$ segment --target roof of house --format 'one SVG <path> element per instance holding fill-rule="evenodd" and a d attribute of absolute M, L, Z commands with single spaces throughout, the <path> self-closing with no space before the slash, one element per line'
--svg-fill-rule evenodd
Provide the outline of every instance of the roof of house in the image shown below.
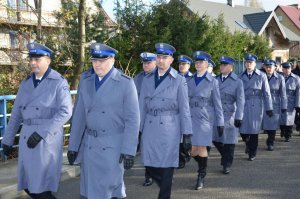
<path fill-rule="evenodd" d="M 232 32 L 237 31 L 244 31 L 248 29 L 247 24 L 245 24 L 244 19 L 244 15 L 262 12 L 264 12 L 264 10 L 260 8 L 256 8 L 237 5 L 233 7 L 229 5 L 221 3 L 211 2 L 200 0 L 190 0 L 188 6 L 189 9 L 195 13 L 197 13 L 201 15 L 205 14 L 209 16 L 213 19 L 217 19 L 220 14 L 223 14 L 225 23 Z"/>
<path fill-rule="evenodd" d="M 282 24 L 281 25 L 281 26 L 286 34 L 287 39 L 290 41 L 298 41 L 298 42 L 300 41 L 300 37 L 288 28 Z"/>
<path fill-rule="evenodd" d="M 276 6 L 278 7 L 274 10 L 278 10 L 276 9 L 281 8 L 284 13 L 288 16 L 298 29 L 300 29 L 300 9 L 299 9 L 294 5 L 285 6 L 279 5 L 281 6 Z"/>

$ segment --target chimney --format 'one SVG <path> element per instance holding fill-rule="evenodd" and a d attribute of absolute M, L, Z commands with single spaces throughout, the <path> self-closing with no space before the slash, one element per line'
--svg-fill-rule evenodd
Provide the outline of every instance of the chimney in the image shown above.
<path fill-rule="evenodd" d="M 235 7 L 234 0 L 227 0 L 227 5 L 232 6 L 230 7 Z"/>

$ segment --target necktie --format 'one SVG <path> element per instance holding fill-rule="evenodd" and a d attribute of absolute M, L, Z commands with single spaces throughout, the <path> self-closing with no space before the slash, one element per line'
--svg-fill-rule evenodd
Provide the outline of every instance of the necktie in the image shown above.
<path fill-rule="evenodd" d="M 222 82 L 224 82 L 226 78 L 227 77 L 222 76 Z"/>
<path fill-rule="evenodd" d="M 252 74 L 248 74 L 248 78 L 251 79 Z"/>

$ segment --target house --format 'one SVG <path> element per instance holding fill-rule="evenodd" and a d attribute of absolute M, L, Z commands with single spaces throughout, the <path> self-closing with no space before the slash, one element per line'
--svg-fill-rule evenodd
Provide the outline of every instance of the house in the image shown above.
<path fill-rule="evenodd" d="M 240 31 L 245 31 L 262 36 L 267 38 L 269 42 L 269 46 L 271 50 L 271 58 L 275 60 L 280 63 L 288 60 L 291 41 L 297 39 L 292 32 L 288 34 L 285 29 L 279 21 L 278 17 L 273 11 L 269 12 L 265 12 L 263 9 L 236 5 L 234 0 L 228 0 L 226 4 L 206 1 L 198 0 L 190 0 L 188 4 L 188 8 L 194 13 L 196 13 L 201 16 L 204 15 L 211 17 L 211 19 L 216 19 L 222 14 L 224 18 L 225 23 L 231 32 Z M 300 41 L 300 37 L 298 40 Z"/>
<path fill-rule="evenodd" d="M 276 7 L 274 11 L 276 14 L 280 23 L 281 23 L 287 35 L 290 39 L 290 57 L 300 57 L 300 42 L 299 44 L 300 38 L 300 4 L 291 4 L 293 5 L 284 6 L 280 5 Z"/>
<path fill-rule="evenodd" d="M 35 40 L 36 35 L 31 33 L 35 30 L 38 23 L 38 18 L 36 13 L 34 0 L 8 0 L 6 1 L 0 1 L 0 68 L 2 69 L 13 68 L 18 65 L 25 60 L 27 56 L 26 49 L 26 44 L 31 40 Z M 42 6 L 42 14 L 41 25 L 44 32 L 51 29 L 56 29 L 62 27 L 58 22 L 55 16 L 55 11 L 59 11 L 62 5 L 60 0 L 53 0 L 49 1 L 43 1 Z M 104 17 L 105 23 L 107 29 L 115 27 L 116 25 L 109 17 L 102 8 L 100 11 Z M 89 9 L 89 12 L 99 12 L 95 8 L 94 0 L 87 0 L 86 4 Z M 5 66 L 11 66 L 9 67 L 3 67 Z"/>

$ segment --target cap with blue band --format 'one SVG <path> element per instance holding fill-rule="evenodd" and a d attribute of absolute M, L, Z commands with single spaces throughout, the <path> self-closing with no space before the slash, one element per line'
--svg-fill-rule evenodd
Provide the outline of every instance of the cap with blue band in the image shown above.
<path fill-rule="evenodd" d="M 178 62 L 181 63 L 186 63 L 191 64 L 192 63 L 192 59 L 189 57 L 185 55 L 182 55 L 178 56 Z"/>

